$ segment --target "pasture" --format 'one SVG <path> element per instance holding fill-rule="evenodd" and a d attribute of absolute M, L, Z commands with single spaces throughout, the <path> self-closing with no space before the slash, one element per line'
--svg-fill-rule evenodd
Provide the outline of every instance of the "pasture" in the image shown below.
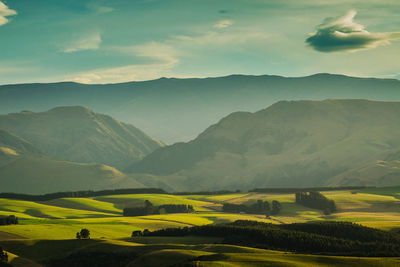
<path fill-rule="evenodd" d="M 400 201 L 395 190 L 386 189 L 381 191 L 341 191 L 321 192 L 336 203 L 338 211 L 330 215 L 324 215 L 322 211 L 309 208 L 296 204 L 294 194 L 278 194 L 244 193 L 221 195 L 184 195 L 150 194 L 115 195 L 87 198 L 64 198 L 40 202 L 0 199 L 0 215 L 16 215 L 19 219 L 19 224 L 0 226 L 0 244 L 13 254 L 13 263 L 32 261 L 41 262 L 48 259 L 45 256 L 51 243 L 52 255 L 64 256 L 62 251 L 72 251 L 79 248 L 83 243 L 75 239 L 75 234 L 83 228 L 90 229 L 91 235 L 90 248 L 112 247 L 136 250 L 140 247 L 146 247 L 148 254 L 134 260 L 138 264 L 145 261 L 151 266 L 157 266 L 156 258 L 173 263 L 177 260 L 186 261 L 200 256 L 199 266 L 257 266 L 261 261 L 276 266 L 332 266 L 340 263 L 343 267 L 361 263 L 365 266 L 395 266 L 399 263 L 397 259 L 384 259 L 372 258 L 364 259 L 293 254 L 287 253 L 219 245 L 204 245 L 215 243 L 216 240 L 196 238 L 189 239 L 169 238 L 130 238 L 132 231 L 148 229 L 153 230 L 172 227 L 186 227 L 218 223 L 232 222 L 238 220 L 255 220 L 274 224 L 317 221 L 349 221 L 372 227 L 388 230 L 400 228 Z M 145 200 L 150 200 L 154 205 L 173 204 L 194 205 L 195 213 L 169 214 L 128 217 L 122 216 L 122 208 L 143 205 Z M 221 211 L 223 203 L 250 204 L 258 200 L 278 200 L 282 205 L 281 213 L 268 217 L 260 214 L 225 213 Z M 43 254 L 34 255 L 29 251 L 39 251 L 44 250 Z"/>

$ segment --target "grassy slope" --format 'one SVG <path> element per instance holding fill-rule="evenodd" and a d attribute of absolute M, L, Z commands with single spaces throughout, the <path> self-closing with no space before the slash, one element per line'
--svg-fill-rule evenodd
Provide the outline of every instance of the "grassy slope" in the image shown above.
<path fill-rule="evenodd" d="M 20 257 L 13 261 L 17 265 L 18 259 L 24 263 L 27 259 L 41 262 L 49 257 L 60 257 L 83 246 L 95 250 L 141 249 L 139 258 L 134 260 L 132 264 L 147 263 L 151 266 L 160 266 L 160 261 L 174 263 L 190 260 L 198 256 L 204 256 L 198 266 L 258 266 L 261 262 L 273 266 L 360 266 L 395 266 L 399 264 L 398 259 L 384 259 L 372 258 L 364 259 L 345 257 L 331 257 L 294 254 L 222 245 L 202 245 L 213 243 L 218 240 L 198 239 L 189 237 L 181 238 L 128 238 L 133 230 L 149 229 L 153 230 L 168 227 L 179 227 L 233 221 L 241 219 L 258 220 L 274 223 L 283 223 L 323 220 L 339 220 L 356 221 L 364 225 L 386 229 L 400 227 L 400 200 L 392 196 L 399 192 L 396 187 L 368 192 L 363 191 L 353 195 L 350 191 L 323 192 L 330 198 L 336 201 L 339 212 L 327 217 L 319 211 L 303 207 L 294 203 L 294 194 L 238 194 L 211 196 L 183 196 L 142 194 L 138 195 L 118 195 L 93 198 L 66 198 L 40 203 L 4 199 L 0 199 L 0 214 L 15 214 L 21 218 L 20 225 L 1 226 L 1 231 L 19 235 L 31 239 L 10 240 L 0 241 L 0 245 Z M 198 212 L 191 214 L 174 214 L 133 217 L 124 217 L 118 216 L 123 205 L 140 204 L 148 198 L 156 205 L 171 203 L 179 204 L 183 203 L 194 205 Z M 279 200 L 283 207 L 282 212 L 268 220 L 263 215 L 243 214 L 230 214 L 214 211 L 209 208 L 219 209 L 224 202 L 239 203 L 251 203 L 258 199 L 271 200 Z M 75 233 L 84 227 L 90 229 L 92 238 L 96 239 L 89 242 L 73 240 Z"/>
<path fill-rule="evenodd" d="M 40 262 L 51 258 L 64 257 L 69 253 L 74 251 L 121 252 L 129 252 L 140 256 L 129 263 L 133 266 L 163 266 L 182 263 L 190 261 L 199 260 L 197 257 L 202 256 L 201 260 L 197 262 L 197 266 L 261 266 L 304 266 L 398 266 L 399 262 L 399 258 L 370 258 L 338 257 L 296 254 L 258 249 L 237 246 L 210 244 L 216 240 L 200 238 L 198 239 L 190 237 L 169 239 L 157 237 L 152 240 L 143 240 L 143 238 L 137 238 L 126 241 L 98 240 L 89 240 L 81 241 L 77 240 L 31 241 L 5 241 L 0 243 L 2 245 L 22 256 Z"/>
<path fill-rule="evenodd" d="M 260 220 L 273 223 L 282 223 L 303 222 L 321 220 L 337 220 L 357 222 L 367 226 L 388 229 L 400 227 L 400 200 L 392 196 L 362 193 L 353 194 L 349 191 L 323 192 L 337 203 L 338 212 L 328 216 L 323 215 L 321 211 L 304 207 L 294 203 L 294 194 L 238 194 L 211 196 L 181 196 L 157 194 L 117 195 L 92 198 L 66 198 L 40 203 L 4 199 L 0 199 L 0 215 L 14 214 L 22 219 L 19 226 L 2 226 L 0 230 L 34 239 L 66 239 L 73 238 L 78 230 L 85 227 L 90 229 L 94 238 L 121 238 L 128 237 L 133 230 L 154 229 L 169 227 L 177 227 L 243 220 Z M 155 206 L 169 203 L 194 205 L 196 213 L 188 214 L 177 214 L 155 215 L 135 217 L 121 217 L 122 208 L 137 205 L 142 205 L 145 199 L 149 199 Z M 229 214 L 220 212 L 221 207 L 224 202 L 237 203 L 252 203 L 259 199 L 271 201 L 275 199 L 282 203 L 282 212 L 277 216 L 272 216 L 270 220 L 266 219 L 264 215 L 244 214 Z M 395 194 L 396 189 L 385 189 L 384 194 Z"/>

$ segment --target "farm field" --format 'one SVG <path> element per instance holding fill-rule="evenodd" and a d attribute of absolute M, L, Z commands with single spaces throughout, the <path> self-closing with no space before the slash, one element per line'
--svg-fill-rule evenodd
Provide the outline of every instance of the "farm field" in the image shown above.
<path fill-rule="evenodd" d="M 148 253 L 135 260 L 137 264 L 144 261 L 149 262 L 149 266 L 159 266 L 154 258 L 161 259 L 172 264 L 178 259 L 187 260 L 202 256 L 198 266 L 257 266 L 261 261 L 273 266 L 332 266 L 337 263 L 343 266 L 350 266 L 356 263 L 365 266 L 398 266 L 398 259 L 335 257 L 293 254 L 282 252 L 270 251 L 221 245 L 211 245 L 219 240 L 207 238 L 166 238 L 144 237 L 130 238 L 132 231 L 148 229 L 151 231 L 165 228 L 199 226 L 208 224 L 232 222 L 238 220 L 253 220 L 276 224 L 321 221 L 348 221 L 385 230 L 400 229 L 400 202 L 393 188 L 390 194 L 388 189 L 384 190 L 381 195 L 377 189 L 373 192 L 361 191 L 357 192 L 347 191 L 338 191 L 322 192 L 325 196 L 335 201 L 339 211 L 330 215 L 324 215 L 322 211 L 309 208 L 296 204 L 294 194 L 241 193 L 222 195 L 184 195 L 150 194 L 113 195 L 89 198 L 64 198 L 38 202 L 7 199 L 0 199 L 0 215 L 16 215 L 19 219 L 19 225 L 0 226 L 0 245 L 16 256 L 10 257 L 16 266 L 21 262 L 32 261 L 42 263 L 50 258 L 45 258 L 51 243 L 52 257 L 63 256 L 65 252 L 73 252 L 85 243 L 85 248 L 98 249 L 113 247 L 131 250 L 145 249 Z M 150 200 L 154 205 L 173 204 L 193 205 L 195 213 L 168 214 L 128 217 L 121 216 L 123 208 L 143 205 L 145 200 Z M 223 203 L 250 204 L 258 200 L 277 200 L 283 205 L 279 215 L 267 217 L 259 214 L 227 213 L 221 211 Z M 92 240 L 75 240 L 75 234 L 83 228 L 90 230 Z M 32 253 L 33 248 L 36 251 L 44 250 L 43 254 Z"/>

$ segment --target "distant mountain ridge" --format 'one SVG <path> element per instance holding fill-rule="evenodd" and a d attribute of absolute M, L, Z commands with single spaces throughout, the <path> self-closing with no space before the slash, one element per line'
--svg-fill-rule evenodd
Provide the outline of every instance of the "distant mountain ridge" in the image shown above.
<path fill-rule="evenodd" d="M 324 101 L 281 101 L 267 108 L 254 113 L 246 112 L 235 112 L 211 126 L 192 141 L 185 143 L 179 143 L 161 148 L 146 156 L 143 160 L 132 165 L 130 171 L 137 173 L 148 173 L 161 176 L 164 182 L 178 188 L 176 190 L 245 189 L 260 187 L 283 187 L 337 185 L 374 185 L 387 186 L 400 184 L 400 177 L 391 179 L 381 180 L 379 175 L 349 182 L 342 178 L 335 177 L 352 169 L 395 155 L 400 149 L 400 102 L 392 102 L 357 100 L 326 100 Z"/>
<path fill-rule="evenodd" d="M 44 111 L 57 106 L 86 106 L 98 112 L 107 114 L 121 121 L 131 123 L 151 136 L 171 144 L 178 141 L 187 141 L 194 138 L 210 125 L 215 123 L 221 118 L 237 111 L 247 111 L 254 112 L 281 100 L 300 100 L 304 99 L 319 100 L 330 98 L 352 99 L 357 98 L 375 100 L 400 101 L 400 81 L 393 79 L 357 78 L 342 75 L 324 74 L 317 74 L 312 76 L 290 78 L 268 75 L 257 76 L 245 75 L 234 75 L 222 77 L 198 79 L 194 78 L 187 79 L 163 78 L 150 81 L 115 84 L 88 85 L 69 82 L 44 84 L 21 84 L 0 86 L 0 113 L 20 112 L 21 110 Z"/>
<path fill-rule="evenodd" d="M 162 146 L 162 143 L 149 137 L 145 133 L 131 125 L 120 122 L 106 115 L 96 113 L 84 107 L 77 106 L 73 107 L 58 107 L 45 112 L 36 113 L 27 111 L 19 113 L 11 113 L 7 115 L 0 115 L 0 129 L 4 129 L 16 136 L 20 137 L 27 141 L 43 153 L 56 159 L 60 159 L 75 162 L 105 164 L 122 169 L 133 161 L 137 161 L 156 149 Z"/>

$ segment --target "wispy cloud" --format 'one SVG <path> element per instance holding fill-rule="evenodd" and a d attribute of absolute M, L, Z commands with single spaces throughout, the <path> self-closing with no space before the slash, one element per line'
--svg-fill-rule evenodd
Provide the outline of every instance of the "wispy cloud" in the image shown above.
<path fill-rule="evenodd" d="M 0 0 L 0 26 L 1 26 L 8 23 L 10 21 L 5 17 L 16 15 L 17 13 L 16 11 L 11 9 L 6 5 L 2 2 Z"/>
<path fill-rule="evenodd" d="M 95 2 L 90 2 L 92 3 L 88 3 L 87 6 L 89 9 L 99 14 L 103 14 L 112 12 L 113 10 L 114 12 L 114 8 L 107 6 L 99 5 Z"/>
<path fill-rule="evenodd" d="M 62 51 L 66 53 L 70 53 L 85 50 L 94 50 L 98 49 L 102 41 L 100 33 L 96 32 L 94 33 L 88 34 L 79 38 L 79 39 L 70 42 L 70 43 L 66 44 Z"/>
<path fill-rule="evenodd" d="M 173 36 L 163 41 L 159 42 L 152 41 L 138 45 L 119 47 L 104 48 L 130 56 L 134 60 L 140 59 L 145 59 L 145 63 L 137 63 L 123 66 L 107 68 L 96 69 L 67 77 L 66 80 L 71 80 L 82 83 L 114 83 L 132 81 L 140 81 L 153 79 L 161 77 L 184 77 L 175 73 L 174 69 L 180 62 L 181 58 L 192 58 L 196 56 L 196 52 L 206 49 L 217 50 L 222 48 L 225 52 L 228 44 L 229 49 L 239 48 L 247 42 L 255 43 L 254 42 L 264 41 L 271 36 L 262 31 L 245 28 L 238 28 L 233 31 L 229 30 L 225 31 L 210 30 L 200 34 Z"/>
<path fill-rule="evenodd" d="M 345 16 L 331 18 L 327 18 L 317 27 L 317 31 L 310 34 L 310 36 L 306 39 L 306 43 L 314 49 L 321 52 L 354 52 L 365 49 L 375 48 L 382 45 L 386 45 L 390 44 L 390 41 L 400 38 L 400 32 L 388 32 L 372 33 L 367 31 L 364 26 L 353 21 L 353 20 L 357 13 L 355 10 L 351 10 Z"/>
<path fill-rule="evenodd" d="M 213 25 L 213 28 L 220 29 L 221 29 L 229 27 L 233 24 L 233 21 L 228 19 L 223 19 L 225 20 L 221 20 L 217 22 Z"/>
<path fill-rule="evenodd" d="M 167 77 L 172 76 L 172 68 L 178 64 L 179 62 L 176 49 L 169 45 L 155 42 L 151 42 L 146 44 L 124 47 L 118 47 L 113 49 L 131 56 L 140 57 L 145 58 L 151 62 L 143 64 L 135 64 L 118 67 L 105 68 L 97 69 L 75 75 L 66 79 L 81 83 L 112 83 L 132 81 L 140 81 L 154 79 L 163 76 Z"/>

